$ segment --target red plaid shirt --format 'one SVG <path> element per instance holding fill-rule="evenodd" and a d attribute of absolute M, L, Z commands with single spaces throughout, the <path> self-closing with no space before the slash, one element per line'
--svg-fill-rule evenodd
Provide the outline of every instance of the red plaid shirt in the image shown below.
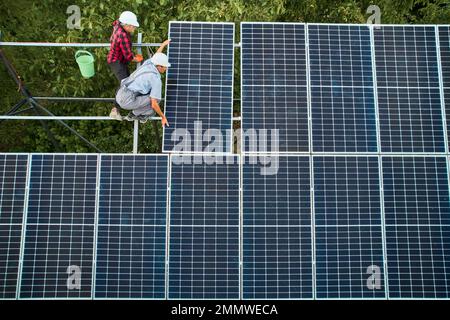
<path fill-rule="evenodd" d="M 113 32 L 110 39 L 111 44 L 109 53 L 107 58 L 107 62 L 110 63 L 117 61 L 119 61 L 122 63 L 127 63 L 134 58 L 131 48 L 132 43 L 130 34 L 125 31 L 118 20 L 113 22 Z"/>

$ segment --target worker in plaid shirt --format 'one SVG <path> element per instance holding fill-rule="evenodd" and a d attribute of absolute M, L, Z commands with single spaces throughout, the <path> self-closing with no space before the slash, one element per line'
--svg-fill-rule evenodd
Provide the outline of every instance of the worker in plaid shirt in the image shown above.
<path fill-rule="evenodd" d="M 139 25 L 136 15 L 129 11 L 125 11 L 120 16 L 118 20 L 114 21 L 113 26 L 113 32 L 110 39 L 111 44 L 109 53 L 107 59 L 107 61 L 114 74 L 119 81 L 119 88 L 122 79 L 127 78 L 130 74 L 128 67 L 129 61 L 140 62 L 144 59 L 141 55 L 133 55 L 131 48 L 132 43 L 131 40 L 131 35 Z M 117 103 L 112 109 L 110 115 L 111 118 L 118 120 L 122 120 Z"/>

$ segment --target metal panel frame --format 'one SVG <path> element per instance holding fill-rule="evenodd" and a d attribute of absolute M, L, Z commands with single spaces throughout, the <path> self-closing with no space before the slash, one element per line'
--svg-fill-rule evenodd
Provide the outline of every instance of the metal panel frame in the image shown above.
<path fill-rule="evenodd" d="M 309 183 L 310 187 L 310 204 L 311 224 L 309 225 L 311 229 L 311 258 L 312 262 L 311 269 L 311 274 L 312 278 L 311 281 L 312 285 L 311 298 L 245 298 L 241 298 L 241 300 L 248 301 L 254 301 L 258 300 L 265 301 L 269 301 L 273 300 L 280 301 L 300 301 L 304 300 L 306 301 L 317 300 L 315 295 L 316 291 L 315 282 L 316 278 L 315 273 L 315 235 L 314 202 L 314 191 L 313 158 L 309 154 L 301 153 L 282 153 L 278 154 L 266 152 L 267 153 L 242 153 L 241 158 L 242 167 L 241 186 L 241 201 L 240 205 L 241 225 L 241 229 L 243 230 L 243 168 L 246 157 L 285 157 L 308 158 L 310 179 Z M 243 246 L 241 247 L 242 253 L 242 265 L 243 263 Z M 243 271 L 241 276 L 243 279 Z M 241 294 L 243 297 L 243 289 Z M 243 239 L 243 232 L 242 237 Z"/>
<path fill-rule="evenodd" d="M 55 300 L 59 301 L 68 300 L 93 300 L 92 282 L 91 285 L 90 297 L 45 297 L 35 298 L 31 297 L 27 298 L 20 298 L 21 290 L 22 273 L 24 252 L 25 252 L 26 234 L 28 223 L 28 209 L 29 193 L 31 176 L 31 172 L 33 155 L 46 156 L 46 155 L 55 156 L 97 156 L 97 161 L 101 154 L 95 153 L 28 153 L 29 158 L 27 171 L 28 170 L 28 175 L 27 180 L 28 185 L 27 190 L 27 195 L 26 202 L 27 206 L 24 210 L 24 222 L 26 218 L 26 224 L 24 224 L 24 230 L 22 236 L 21 258 L 20 261 L 20 283 L 18 283 L 17 299 L 24 300 Z M 93 239 L 93 245 L 95 248 L 95 223 L 96 219 L 95 212 L 94 210 Z M 92 270 L 90 271 L 93 273 L 95 272 L 93 263 L 95 258 L 93 254 Z M 95 206 L 97 206 L 98 200 L 96 197 L 95 202 Z M 84 226 L 87 224 L 81 224 Z M 91 282 L 92 280 L 92 274 L 91 276 Z M 94 250 L 92 253 L 94 254 Z"/>
<path fill-rule="evenodd" d="M 167 159 L 167 175 L 169 168 L 169 163 L 170 159 L 168 154 L 159 154 L 155 153 L 145 154 L 125 154 L 103 153 L 99 155 L 98 178 L 98 190 L 97 203 L 96 222 L 96 226 L 95 233 L 96 235 L 94 247 L 95 247 L 95 254 L 94 258 L 95 264 L 95 268 L 93 272 L 96 278 L 97 272 L 97 267 L 96 263 L 97 261 L 98 235 L 98 231 L 99 223 L 98 225 L 99 213 L 100 190 L 101 172 L 101 162 L 104 156 L 112 156 L 135 157 L 142 157 L 149 156 L 162 157 Z M 96 291 L 95 290 L 96 286 L 94 281 L 93 284 L 92 299 L 95 300 L 104 300 L 102 301 L 111 300 L 137 300 L 135 299 L 144 300 L 167 300 L 167 285 L 165 285 L 165 289 L 164 298 L 146 298 L 142 297 L 138 298 L 126 297 L 128 298 L 118 297 L 96 297 L 95 295 Z M 167 209 L 168 205 L 167 190 L 166 188 L 166 219 L 168 218 L 168 213 Z M 167 219 L 166 222 L 166 246 L 165 251 L 167 254 L 167 229 L 168 231 Z M 164 281 L 166 284 L 167 280 L 166 269 L 163 276 L 165 277 Z M 167 176 L 167 185 L 170 180 L 170 176 Z"/>
<path fill-rule="evenodd" d="M 222 154 L 212 153 L 194 153 L 170 154 L 169 165 L 170 177 L 169 175 L 170 185 L 169 194 L 167 200 L 170 203 L 167 205 L 168 211 L 168 219 L 170 220 L 169 214 L 171 213 L 169 208 L 171 200 L 171 193 L 172 189 L 171 185 L 172 163 L 172 156 L 181 157 L 225 157 L 225 164 L 227 157 L 233 158 L 233 164 L 237 161 L 239 182 L 238 195 L 239 199 L 241 199 L 241 193 L 240 189 L 242 185 L 241 174 L 240 174 L 243 155 L 242 157 L 240 154 L 220 153 Z M 186 298 L 169 298 L 169 282 L 170 278 L 169 263 L 169 256 L 170 250 L 169 246 L 170 242 L 170 231 L 168 226 L 167 240 L 166 240 L 168 244 L 167 249 L 167 268 L 166 285 L 166 300 L 178 301 L 183 300 L 189 301 L 200 300 L 208 300 L 212 301 L 225 300 L 236 300 L 232 298 Z M 240 224 L 242 213 L 242 201 L 239 201 L 238 208 L 239 220 L 238 218 L 239 223 L 237 227 L 238 231 L 238 257 L 242 257 L 241 250 L 240 236 L 241 224 Z M 242 260 L 238 259 L 238 269 L 239 273 L 238 278 L 238 293 L 239 299 L 242 295 L 241 284 L 241 278 L 242 276 L 240 271 L 241 269 Z"/>
<path fill-rule="evenodd" d="M 228 144 L 226 147 L 228 150 L 222 152 L 228 154 L 233 154 L 233 123 L 234 119 L 233 115 L 234 93 L 234 78 L 235 56 L 235 23 L 227 22 L 217 22 L 195 21 L 169 21 L 169 25 L 168 30 L 169 34 L 168 36 L 170 40 L 170 28 L 173 23 L 188 24 L 192 24 L 196 23 L 208 25 L 232 25 L 233 29 L 233 40 L 232 63 L 232 68 L 231 95 L 231 102 L 230 106 L 231 110 L 231 114 L 230 125 L 231 135 L 227 135 L 227 140 Z M 162 152 L 177 154 L 186 154 L 188 155 L 196 152 L 191 151 L 175 152 L 172 150 L 165 150 L 165 134 L 166 128 L 164 125 L 163 129 L 162 140 Z M 165 101 L 164 110 L 164 114 L 166 110 L 167 96 L 167 88 L 170 69 L 169 67 L 166 72 L 164 100 Z M 211 152 L 206 152 L 202 151 L 195 154 L 203 154 L 207 155 Z M 170 50 L 170 44 L 167 49 L 167 56 L 169 56 Z M 193 140 L 190 141 L 193 143 Z"/>
<path fill-rule="evenodd" d="M 305 59 L 306 67 L 305 71 L 306 75 L 306 79 L 307 107 L 307 115 L 308 131 L 309 135 L 308 140 L 308 151 L 300 151 L 296 152 L 288 151 L 282 151 L 272 152 L 268 151 L 260 152 L 259 151 L 253 152 L 249 151 L 245 151 L 244 146 L 243 121 L 245 117 L 245 113 L 242 108 L 243 104 L 242 100 L 243 94 L 243 66 L 242 61 L 243 55 L 242 40 L 242 36 L 241 34 L 240 59 L 240 84 L 241 106 L 241 136 L 240 138 L 241 148 L 240 152 L 243 154 L 250 154 L 254 153 L 259 154 L 277 154 L 284 155 L 282 154 L 310 155 L 312 150 L 310 130 L 311 130 L 310 97 L 309 69 L 309 48 L 307 27 L 308 23 L 286 22 L 240 22 L 240 30 L 242 34 L 242 27 L 244 24 L 251 25 L 255 24 L 272 25 L 304 25 L 305 49 Z"/>

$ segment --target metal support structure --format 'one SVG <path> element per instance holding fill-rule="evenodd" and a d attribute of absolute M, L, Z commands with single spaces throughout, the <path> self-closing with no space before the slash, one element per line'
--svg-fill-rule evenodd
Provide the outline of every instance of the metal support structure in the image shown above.
<path fill-rule="evenodd" d="M 134 122 L 133 135 L 133 154 L 137 154 L 138 152 L 138 148 L 139 128 L 139 121 L 135 120 Z M 138 45 L 142 43 L 142 33 L 138 33 L 138 38 L 137 43 Z M 141 47 L 138 46 L 137 52 L 139 53 L 137 54 L 142 54 L 142 50 Z M 140 61 L 137 65 L 137 67 L 140 67 L 141 65 Z"/>
<path fill-rule="evenodd" d="M 7 113 L 9 115 L 17 114 L 22 112 L 23 111 L 19 109 L 25 104 L 28 103 L 28 99 L 24 98 L 11 108 Z"/>
<path fill-rule="evenodd" d="M 114 98 L 110 98 L 92 97 L 34 97 L 35 100 L 57 101 L 78 102 L 82 101 L 87 102 L 106 102 L 111 103 L 109 102 L 113 102 L 116 100 Z"/>
<path fill-rule="evenodd" d="M 65 121 L 74 120 L 82 121 L 86 120 L 87 121 L 99 120 L 114 121 L 118 121 L 107 116 L 46 116 L 42 115 L 34 116 L 17 116 L 9 114 L 10 115 L 2 115 L 0 116 L 0 120 L 61 120 Z M 161 118 L 159 117 L 151 117 L 150 121 L 151 120 L 161 120 Z M 25 109 L 28 110 L 30 109 Z"/>
<path fill-rule="evenodd" d="M 26 87 L 12 64 L 6 57 L 0 48 L 0 58 L 7 70 L 7 71 L 18 87 L 20 92 L 26 98 L 13 107 L 9 112 L 16 114 L 23 112 L 24 110 L 19 110 L 21 106 L 25 105 L 25 102 L 29 104 L 29 108 L 25 110 L 32 110 L 33 110 L 38 117 L 39 115 L 38 109 L 45 112 L 48 116 L 53 116 L 55 115 L 41 105 L 35 100 L 33 98 L 31 93 Z M 99 152 L 103 152 L 90 142 L 75 130 L 63 121 L 59 119 L 54 119 L 60 124 L 66 128 L 82 140 L 92 148 Z M 46 123 L 41 119 L 39 119 L 50 140 L 51 140 L 56 150 L 60 150 L 61 149 L 60 145 L 55 138 L 53 134 L 49 129 Z"/>
<path fill-rule="evenodd" d="M 0 46 L 17 46 L 22 47 L 20 46 L 27 47 L 85 47 L 83 48 L 90 47 L 102 47 L 109 48 L 111 43 L 62 43 L 40 42 L 0 42 Z M 133 44 L 133 46 L 138 47 L 153 47 L 160 46 L 162 43 L 140 43 L 138 44 Z"/>
<path fill-rule="evenodd" d="M 17 73 L 15 69 L 0 49 L 0 58 L 5 65 L 8 72 L 15 82 L 22 94 L 25 98 L 12 107 L 5 115 L 0 115 L 0 122 L 4 120 L 38 120 L 46 132 L 56 149 L 60 149 L 59 143 L 56 140 L 45 122 L 49 120 L 56 121 L 60 124 L 65 127 L 98 152 L 102 152 L 98 148 L 65 123 L 64 121 L 84 121 L 111 120 L 116 121 L 107 116 L 56 116 L 37 102 L 42 100 L 60 102 L 58 101 L 73 102 L 103 102 L 107 103 L 114 102 L 116 98 L 88 97 L 54 97 L 42 96 L 34 97 L 24 85 L 20 77 Z M 100 47 L 109 48 L 111 43 L 62 43 L 40 42 L 10 42 L 0 41 L 0 46 L 9 47 L 74 47 L 91 48 Z M 139 33 L 137 43 L 133 44 L 139 54 L 142 54 L 142 48 L 146 47 L 146 51 L 150 58 L 153 53 L 152 47 L 159 47 L 162 43 L 142 43 L 142 33 Z M 138 153 L 138 148 L 139 122 L 134 120 L 133 135 L 133 153 Z M 153 121 L 153 125 L 157 145 L 161 150 L 161 139 L 159 134 L 158 125 L 155 121 L 160 121 L 161 117 L 155 116 L 148 119 Z M 28 111 L 33 111 L 36 115 L 25 116 L 20 114 Z M 241 116 L 231 118 L 234 121 L 241 121 Z M 42 111 L 48 115 L 40 115 L 38 110 Z M 240 48 L 240 43 L 234 45 L 235 48 Z M 30 106 L 26 108 L 20 108 L 26 104 Z M 239 98 L 233 98 L 234 101 L 239 101 Z"/>
<path fill-rule="evenodd" d="M 45 116 L 41 115 L 37 116 L 19 116 L 13 115 L 18 113 L 30 110 L 32 108 L 28 108 L 18 112 L 5 115 L 0 115 L 0 120 L 63 120 L 70 121 L 68 120 L 88 121 L 99 120 L 114 121 L 118 120 L 112 119 L 108 116 L 54 116 L 56 115 L 50 116 Z M 156 116 L 148 118 L 153 121 L 160 121 L 162 117 Z M 242 117 L 233 117 L 233 121 L 240 121 Z"/>
<path fill-rule="evenodd" d="M 27 88 L 26 88 L 17 72 L 11 63 L 6 57 L 0 48 L 0 58 L 6 68 L 8 73 L 16 84 L 18 88 L 21 93 L 25 98 L 15 105 L 9 112 L 13 114 L 18 114 L 22 112 L 20 108 L 27 103 L 31 106 L 27 109 L 32 109 L 37 115 L 38 113 L 35 108 L 36 106 L 33 102 L 31 94 Z M 47 123 L 40 121 L 41 125 L 47 134 L 49 138 L 56 150 L 60 150 L 60 144 L 56 140 L 53 134 L 48 127 Z"/>

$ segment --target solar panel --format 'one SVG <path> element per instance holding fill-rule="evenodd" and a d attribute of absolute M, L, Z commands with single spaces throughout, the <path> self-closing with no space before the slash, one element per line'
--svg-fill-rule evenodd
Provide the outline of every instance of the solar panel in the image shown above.
<path fill-rule="evenodd" d="M 380 186 L 378 164 L 378 157 L 326 156 L 328 157 L 314 157 L 314 192 L 315 228 L 316 284 L 316 298 L 385 298 L 382 222 L 380 196 Z M 367 280 L 373 275 L 373 271 L 378 272 L 379 284 Z"/>
<path fill-rule="evenodd" d="M 377 152 L 377 147 L 373 79 L 371 60 L 371 43 L 369 26 L 357 25 L 332 25 L 308 24 L 308 31 L 310 74 L 313 151 L 318 152 Z"/>
<path fill-rule="evenodd" d="M 438 27 L 439 40 L 440 56 L 442 69 L 443 86 L 446 88 L 450 87 L 450 26 L 446 25 L 446 26 L 442 25 Z"/>
<path fill-rule="evenodd" d="M 233 94 L 234 37 L 234 23 L 169 22 L 169 36 L 171 40 L 168 53 L 171 66 L 168 70 L 166 82 L 166 90 L 165 113 L 170 126 L 164 128 L 163 151 L 168 152 L 195 152 L 208 151 L 231 152 L 231 141 Z M 215 135 L 219 135 L 223 140 L 219 150 L 210 150 L 206 147 L 211 143 L 212 138 L 207 136 L 208 132 Z"/>
<path fill-rule="evenodd" d="M 98 229 L 97 238 L 95 298 L 165 298 L 166 210 L 166 199 L 168 179 L 168 155 L 102 155 L 101 160 Z"/>
<path fill-rule="evenodd" d="M 97 155 L 43 155 L 35 154 L 31 156 L 30 175 L 30 182 L 24 247 L 23 264 L 21 272 L 20 298 L 91 298 L 94 239 L 94 228 L 96 203 Z"/>
<path fill-rule="evenodd" d="M 243 279 L 243 299 L 312 299 L 313 293 L 312 242 L 310 184 L 310 172 L 309 157 L 301 156 L 274 156 L 270 157 L 251 155 L 245 157 L 243 168 L 243 265 L 242 269 Z"/>
<path fill-rule="evenodd" d="M 444 100 L 447 128 L 446 127 L 448 137 L 450 134 L 450 26 L 439 26 L 438 28 L 440 55 L 441 69 Z"/>
<path fill-rule="evenodd" d="M 22 231 L 26 183 L 28 155 L 20 154 L 0 154 L 0 299 L 14 299 L 16 296 L 21 243 L 21 235 Z"/>
<path fill-rule="evenodd" d="M 171 156 L 170 216 L 169 246 L 168 299 L 239 299 L 239 225 L 239 156 L 230 156 L 224 159 L 220 156 L 203 159 L 200 155 L 192 156 Z"/>
<path fill-rule="evenodd" d="M 265 135 L 269 144 L 271 140 L 268 136 L 278 130 L 279 143 L 277 147 L 271 144 L 266 151 L 283 152 L 309 152 L 308 127 L 307 89 L 305 24 L 287 23 L 241 23 L 241 97 L 242 101 L 241 110 L 242 147 L 244 152 L 254 151 L 251 141 L 258 141 L 259 152 L 262 150 L 260 143 Z"/>
<path fill-rule="evenodd" d="M 440 96 L 439 77 L 435 31 L 435 26 L 383 26 L 374 30 L 374 41 L 379 113 L 381 148 L 381 152 L 445 152 L 445 148 Z"/>
<path fill-rule="evenodd" d="M 408 157 L 383 157 L 384 210 L 385 216 L 389 293 L 389 298 L 448 298 L 450 286 L 450 225 L 450 210 L 447 165 L 445 157 Z"/>

